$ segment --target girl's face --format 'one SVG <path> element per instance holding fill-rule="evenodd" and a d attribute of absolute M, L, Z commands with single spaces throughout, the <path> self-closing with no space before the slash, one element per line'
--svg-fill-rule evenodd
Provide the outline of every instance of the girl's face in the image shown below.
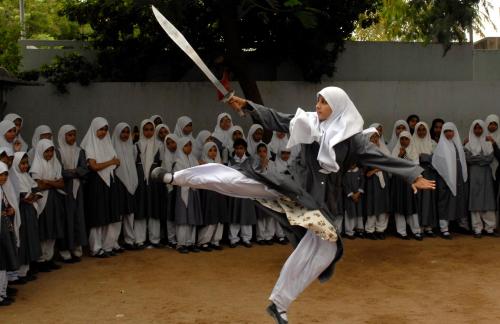
<path fill-rule="evenodd" d="M 155 131 L 154 124 L 152 123 L 146 123 L 143 127 L 143 136 L 148 139 L 149 139 L 154 136 L 154 129 Z"/>
<path fill-rule="evenodd" d="M 495 122 L 490 122 L 488 126 L 488 129 L 490 133 L 494 133 L 498 128 L 498 124 Z"/>
<path fill-rule="evenodd" d="M 267 158 L 267 148 L 263 147 L 260 147 L 257 152 L 259 157 L 262 159 Z"/>
<path fill-rule="evenodd" d="M 192 150 L 192 144 L 193 143 L 189 142 L 183 147 L 183 150 L 184 154 L 189 155 L 191 154 Z"/>
<path fill-rule="evenodd" d="M 420 125 L 417 130 L 417 134 L 419 138 L 425 138 L 427 134 L 427 130 L 424 125 Z"/>
<path fill-rule="evenodd" d="M 481 126 L 478 124 L 477 123 L 474 127 L 473 131 L 475 136 L 479 137 L 483 134 L 483 130 Z"/>
<path fill-rule="evenodd" d="M 129 127 L 125 127 L 120 133 L 120 139 L 121 141 L 126 142 L 129 140 L 130 136 L 130 129 Z"/>
<path fill-rule="evenodd" d="M 45 134 L 41 134 L 39 138 L 40 140 L 43 139 L 47 139 L 52 140 L 52 133 L 43 133 Z"/>
<path fill-rule="evenodd" d="M 400 125 L 398 126 L 397 126 L 396 130 L 396 134 L 398 137 L 401 132 L 406 130 L 406 126 L 404 125 Z"/>
<path fill-rule="evenodd" d="M 207 154 L 208 156 L 211 160 L 215 160 L 218 152 L 217 149 L 216 145 L 212 146 L 209 150 Z"/>
<path fill-rule="evenodd" d="M 288 161 L 290 157 L 290 152 L 286 151 L 282 151 L 280 156 L 283 161 Z"/>
<path fill-rule="evenodd" d="M 454 131 L 452 130 L 446 130 L 444 133 L 444 134 L 446 138 L 446 139 L 451 140 L 454 138 Z"/>
<path fill-rule="evenodd" d="M 97 130 L 96 135 L 97 138 L 99 139 L 103 139 L 106 135 L 108 131 L 108 127 L 107 125 Z"/>
<path fill-rule="evenodd" d="M 418 119 L 416 117 L 412 117 L 409 121 L 408 123 L 410 128 L 412 128 L 413 129 L 416 125 L 418 123 Z"/>
<path fill-rule="evenodd" d="M 252 137 L 255 142 L 260 142 L 262 140 L 263 136 L 263 129 L 259 128 L 253 133 Z"/>
<path fill-rule="evenodd" d="M 47 161 L 49 161 L 53 158 L 54 154 L 54 147 L 51 147 L 46 150 L 45 150 L 43 154 L 43 158 Z"/>
<path fill-rule="evenodd" d="M 154 122 L 155 127 L 156 126 L 162 123 L 162 119 L 160 117 L 156 117 L 153 122 Z"/>
<path fill-rule="evenodd" d="M 240 158 L 242 158 L 244 155 L 246 151 L 245 147 L 243 145 L 239 145 L 234 148 L 235 155 L 239 157 Z"/>
<path fill-rule="evenodd" d="M 224 116 L 221 120 L 219 125 L 221 129 L 225 131 L 229 130 L 232 126 L 232 124 L 231 119 L 230 119 L 226 116 Z"/>
<path fill-rule="evenodd" d="M 237 130 L 233 132 L 232 137 L 233 141 L 236 141 L 237 139 L 241 139 L 243 138 L 243 134 L 238 130 Z"/>
<path fill-rule="evenodd" d="M 380 137 L 383 133 L 383 127 L 384 126 L 380 125 L 376 128 L 377 130 L 380 135 Z"/>
<path fill-rule="evenodd" d="M 22 119 L 18 118 L 14 120 L 14 124 L 16 125 L 17 134 L 18 133 L 21 131 L 22 125 Z"/>
<path fill-rule="evenodd" d="M 173 153 L 174 152 L 177 150 L 177 146 L 176 142 L 169 138 L 166 141 L 167 149 L 171 152 Z"/>
<path fill-rule="evenodd" d="M 29 158 L 26 156 L 22 158 L 19 164 L 19 168 L 22 173 L 28 172 L 29 168 Z"/>
<path fill-rule="evenodd" d="M 440 122 L 436 122 L 433 129 L 434 135 L 435 133 L 438 137 L 440 135 L 442 130 L 443 125 L 444 124 Z"/>
<path fill-rule="evenodd" d="M 0 186 L 3 186 L 6 182 L 8 178 L 8 172 L 3 172 L 5 173 L 1 173 L 0 176 Z"/>
<path fill-rule="evenodd" d="M 401 147 L 406 148 L 408 147 L 410 143 L 410 139 L 406 137 L 401 137 L 400 140 Z"/>
<path fill-rule="evenodd" d="M 159 139 L 163 142 L 165 138 L 169 133 L 168 129 L 164 127 L 163 127 L 159 130 L 158 135 Z"/>
<path fill-rule="evenodd" d="M 370 137 L 370 141 L 376 145 L 377 145 L 378 147 L 380 138 L 379 134 L 375 133 Z"/>
<path fill-rule="evenodd" d="M 76 130 L 74 130 L 67 132 L 65 135 L 65 139 L 67 144 L 70 145 L 74 145 L 76 141 Z"/>
<path fill-rule="evenodd" d="M 329 105 L 323 97 L 324 96 L 319 95 L 317 99 L 316 107 L 316 111 L 319 119 L 321 121 L 327 120 L 333 112 L 333 107 L 330 107 Z"/>
<path fill-rule="evenodd" d="M 286 135 L 286 133 L 282 132 L 277 132 L 276 134 L 279 139 L 283 139 Z"/>
<path fill-rule="evenodd" d="M 7 131 L 4 135 L 4 138 L 8 141 L 6 142 L 12 143 L 16 137 L 17 135 L 17 129 L 18 128 L 14 127 L 13 128 Z"/>
<path fill-rule="evenodd" d="M 187 136 L 188 135 L 192 133 L 193 129 L 193 126 L 191 121 L 190 123 L 189 123 L 184 127 L 182 131 L 183 131 L 183 134 Z"/>

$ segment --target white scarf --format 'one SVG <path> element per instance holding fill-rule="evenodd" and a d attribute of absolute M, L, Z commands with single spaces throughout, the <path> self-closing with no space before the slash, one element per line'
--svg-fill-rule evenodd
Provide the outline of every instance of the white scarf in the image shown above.
<path fill-rule="evenodd" d="M 149 119 L 154 123 L 157 118 L 161 119 L 161 121 L 159 125 L 162 124 L 163 124 L 163 118 L 159 115 L 152 115 Z"/>
<path fill-rule="evenodd" d="M 234 143 L 233 136 L 236 131 L 239 131 L 242 135 L 241 139 L 245 139 L 245 134 L 242 127 L 241 127 L 237 125 L 233 125 L 229 132 L 230 132 L 230 139 L 227 147 L 230 157 L 234 151 L 234 147 L 233 149 Z"/>
<path fill-rule="evenodd" d="M 170 151 L 167 147 L 167 139 L 169 139 L 173 141 L 177 144 L 179 140 L 177 136 L 174 134 L 168 134 L 165 139 L 164 143 L 165 147 L 165 153 L 162 162 L 162 167 L 169 171 L 167 172 L 172 172 L 172 168 L 175 161 L 175 157 L 176 153 L 177 150 L 173 152 Z"/>
<path fill-rule="evenodd" d="M 263 143 L 262 139 L 258 142 L 253 139 L 253 136 L 255 132 L 260 128 L 263 132 L 263 127 L 259 124 L 253 124 L 250 128 L 247 137 L 247 152 L 252 156 L 257 156 L 257 148 L 259 144 Z M 271 157 L 270 151 L 268 151 L 268 157 Z"/>
<path fill-rule="evenodd" d="M 500 123 L 498 115 L 494 114 L 492 114 L 486 117 L 485 123 L 486 127 L 488 127 L 490 123 L 494 122 L 495 123 L 497 124 L 497 130 L 493 133 L 492 133 L 487 129 L 487 135 L 489 135 L 493 137 L 496 143 L 500 146 L 500 131 L 499 126 L 500 128 Z M 494 159 L 490 166 L 491 166 L 493 177 L 496 181 L 496 171 L 499 165 L 499 161 L 495 158 Z"/>
<path fill-rule="evenodd" d="M 448 186 L 453 195 L 456 196 L 457 176 L 456 153 L 458 150 L 458 153 L 462 170 L 464 184 L 467 181 L 468 177 L 465 155 L 459 133 L 454 123 L 450 122 L 446 122 L 443 126 L 439 142 L 434 152 L 432 159 L 432 165 L 443 179 Z M 445 132 L 447 130 L 453 130 L 455 135 L 452 140 L 446 139 Z"/>
<path fill-rule="evenodd" d="M 420 154 L 426 154 L 431 155 L 434 148 L 431 137 L 430 138 L 430 133 L 428 125 L 424 122 L 420 122 L 416 124 L 415 129 L 412 140 L 412 143 L 415 151 L 420 157 Z M 426 131 L 427 131 L 425 136 L 424 138 L 420 138 L 417 133 L 418 133 L 418 128 L 421 126 L 425 127 Z"/>
<path fill-rule="evenodd" d="M 391 152 L 399 141 L 399 137 L 396 133 L 396 129 L 400 126 L 402 125 L 405 126 L 405 130 L 408 131 L 409 131 L 409 127 L 408 123 L 404 120 L 399 120 L 395 122 L 393 129 L 391 138 L 388 145 L 387 146 Z"/>
<path fill-rule="evenodd" d="M 219 152 L 218 145 L 213 142 L 209 142 L 204 144 L 201 157 L 201 160 L 205 162 L 206 163 L 221 163 L 221 158 Z M 208 155 L 208 151 L 213 147 L 215 147 L 217 151 L 216 157 L 215 160 L 211 159 Z"/>
<path fill-rule="evenodd" d="M 419 157 L 413 145 L 412 136 L 410 132 L 408 131 L 402 131 L 399 136 L 399 140 L 394 148 L 392 152 L 392 156 L 395 157 L 399 157 L 399 156 L 401 145 L 400 141 L 402 137 L 406 138 L 410 140 L 408 147 L 406 147 L 406 160 L 417 161 L 418 163 Z"/>
<path fill-rule="evenodd" d="M 49 180 L 57 180 L 62 178 L 62 167 L 60 163 L 54 154 L 53 158 L 48 161 L 43 157 L 44 152 L 51 147 L 55 147 L 54 143 L 50 140 L 46 139 L 41 139 L 38 143 L 35 150 L 35 154 L 33 162 L 30 171 L 33 179 L 42 180 L 42 179 Z M 38 216 L 42 213 L 46 205 L 49 193 L 49 189 L 41 191 L 42 197 L 38 202 Z"/>
<path fill-rule="evenodd" d="M 85 151 L 87 159 L 92 159 L 96 161 L 96 163 L 101 163 L 109 161 L 115 158 L 117 155 L 112 144 L 110 136 L 108 131 L 103 139 L 99 139 L 96 134 L 98 130 L 106 126 L 109 126 L 107 120 L 101 117 L 95 117 L 92 121 L 90 126 L 86 134 L 81 143 L 81 148 Z M 111 165 L 97 172 L 109 188 L 111 183 L 111 178 L 116 165 Z"/>
<path fill-rule="evenodd" d="M 61 162 L 65 170 L 66 169 L 76 169 L 78 165 L 79 156 L 81 149 L 76 143 L 76 142 L 72 145 L 67 144 L 65 137 L 66 133 L 76 130 L 76 128 L 72 125 L 64 125 L 59 129 L 58 136 L 59 150 L 61 157 Z M 76 200 L 81 181 L 77 178 L 73 178 L 73 186 L 72 190 L 73 196 Z"/>
<path fill-rule="evenodd" d="M 7 147 L 11 149 L 15 149 L 14 148 L 13 142 L 8 142 L 6 138 L 5 139 L 5 134 L 12 129 L 16 127 L 14 123 L 15 122 L 13 122 L 9 120 L 4 120 L 0 122 L 0 147 Z"/>
<path fill-rule="evenodd" d="M 192 119 L 190 117 L 186 116 L 182 116 L 178 118 L 175 128 L 174 132 L 179 138 L 186 137 L 187 137 L 192 140 L 194 145 L 194 138 L 192 135 L 192 133 L 188 134 L 189 135 L 184 134 L 183 129 L 190 123 L 192 123 Z"/>
<path fill-rule="evenodd" d="M 192 151 L 192 155 L 198 160 L 202 159 L 201 158 L 203 148 L 207 140 L 211 135 L 210 131 L 205 130 L 201 130 L 197 136 L 195 141 L 192 141 L 192 146 L 193 144 Z"/>
<path fill-rule="evenodd" d="M 212 136 L 219 140 L 222 144 L 222 147 L 227 148 L 228 146 L 232 141 L 232 126 L 233 128 L 232 120 L 231 116 L 227 113 L 222 113 L 218 115 L 217 122 L 213 133 Z M 231 120 L 231 127 L 227 130 L 223 130 L 220 126 L 221 121 L 225 116 Z"/>
<path fill-rule="evenodd" d="M 21 130 L 22 128 L 23 122 L 23 118 L 20 116 L 14 113 L 8 113 L 4 118 L 4 120 L 9 120 L 15 123 L 15 120 L 20 119 L 21 121 Z M 20 142 L 21 144 L 21 151 L 22 151 L 26 152 L 28 149 L 28 145 L 26 141 L 25 141 L 20 133 L 20 131 L 17 135 L 16 140 Z"/>
<path fill-rule="evenodd" d="M 117 176 L 131 195 L 134 195 L 138 185 L 138 176 L 134 156 L 134 146 L 132 142 L 132 136 L 131 127 L 126 123 L 121 123 L 117 124 L 113 132 L 112 139 L 112 143 L 118 158 L 120 161 L 120 165 L 115 172 Z M 127 141 L 122 141 L 119 134 L 126 128 L 130 129 L 130 135 Z"/>
<path fill-rule="evenodd" d="M 471 125 L 469 131 L 469 138 L 468 142 L 465 146 L 466 149 L 471 152 L 473 156 L 482 155 L 489 155 L 493 153 L 493 148 L 491 142 L 486 141 L 486 134 L 487 128 L 483 120 L 475 120 Z M 482 128 L 483 132 L 481 136 L 477 137 L 474 133 L 474 129 L 477 124 Z"/>
<path fill-rule="evenodd" d="M 0 197 L 0 202 L 3 201 L 3 196 L 4 194 L 10 205 L 15 211 L 14 220 L 13 224 L 15 232 L 16 240 L 16 245 L 19 249 L 20 246 L 19 229 L 21 225 L 21 218 L 20 214 L 18 193 L 15 189 L 9 177 L 6 182 L 1 188 L 2 194 Z M 8 172 L 8 166 L 4 163 L 0 161 L 0 173 Z M 0 210 L 1 213 L 1 207 Z"/>
<path fill-rule="evenodd" d="M 170 129 L 167 125 L 163 124 L 160 124 L 155 127 L 155 132 L 154 136 L 156 143 L 156 147 L 158 147 L 160 154 L 160 156 L 162 159 L 165 153 L 165 148 L 164 142 L 159 136 L 159 134 L 160 130 L 164 128 L 165 129 L 168 131 L 167 135 L 170 134 Z M 150 120 L 154 121 L 153 119 Z"/>
<path fill-rule="evenodd" d="M 190 142 L 192 143 L 190 139 L 186 137 L 180 139 L 177 143 L 177 149 L 175 162 L 175 166 L 174 170 L 177 171 L 183 170 L 192 167 L 196 166 L 199 164 L 196 158 L 192 154 L 186 155 L 183 150 L 184 146 Z M 186 207 L 188 206 L 189 192 L 189 187 L 180 187 L 181 193 L 181 197 Z"/>
<path fill-rule="evenodd" d="M 379 124 L 373 124 L 367 129 L 366 129 L 362 132 L 364 136 L 366 136 L 369 141 L 371 137 L 371 136 L 376 133 L 376 134 L 380 134 L 379 133 L 376 127 L 378 127 L 379 126 L 372 127 L 375 125 L 381 125 Z M 381 141 L 382 137 L 379 137 L 379 140 L 378 145 L 374 143 L 373 143 L 383 154 L 387 156 L 391 156 L 391 154 L 385 144 L 385 142 L 383 146 Z M 379 170 L 374 174 L 378 177 L 380 185 L 382 189 L 386 187 L 385 179 L 383 173 L 383 171 Z"/>
<path fill-rule="evenodd" d="M 287 171 L 289 171 L 289 167 L 291 166 L 292 158 L 292 154 L 291 149 L 281 148 L 280 147 L 277 154 L 274 162 L 277 174 L 278 173 L 283 174 Z M 289 152 L 290 154 L 289 158 L 286 162 L 281 157 L 282 152 Z"/>
<path fill-rule="evenodd" d="M 22 159 L 27 156 L 26 152 L 16 152 L 14 155 L 13 165 L 10 171 L 9 177 L 16 191 L 20 193 L 27 193 L 28 195 L 32 193 L 32 189 L 38 186 L 36 182 L 30 176 L 28 172 L 21 172 L 19 165 Z"/>
<path fill-rule="evenodd" d="M 38 143 L 40 140 L 40 136 L 44 134 L 51 134 L 53 133 L 50 127 L 46 125 L 39 125 L 34 131 L 32 138 L 32 145 L 31 149 L 27 153 L 30 160 L 31 165 L 32 163 L 35 155 L 36 147 Z"/>
<path fill-rule="evenodd" d="M 326 173 L 337 172 L 340 168 L 336 161 L 336 156 L 334 146 L 356 134 L 362 132 L 364 122 L 361 116 L 345 91 L 337 87 L 327 87 L 318 92 L 317 97 L 322 96 L 333 111 L 326 121 L 319 121 L 317 113 L 313 112 L 306 112 L 299 108 L 296 113 L 290 124 L 290 138 L 287 147 L 289 148 L 299 144 L 309 144 L 315 141 L 319 143 L 320 147 L 317 158 L 322 170 L 319 172 Z"/>
<path fill-rule="evenodd" d="M 145 125 L 150 124 L 154 127 L 154 123 L 148 119 L 146 119 L 141 122 L 140 129 L 140 136 L 139 140 L 136 144 L 140 152 L 140 158 L 142 165 L 143 170 L 146 183 L 149 183 L 149 179 L 150 175 L 151 167 L 154 162 L 156 153 L 158 152 L 159 148 L 157 145 L 155 136 L 154 135 L 150 138 L 146 138 L 144 135 L 143 129 Z"/>

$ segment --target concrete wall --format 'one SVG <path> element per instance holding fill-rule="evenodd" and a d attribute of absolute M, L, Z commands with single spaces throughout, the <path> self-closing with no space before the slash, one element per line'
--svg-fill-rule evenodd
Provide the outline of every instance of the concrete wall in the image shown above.
<path fill-rule="evenodd" d="M 15 112 L 25 117 L 25 129 L 23 133 L 26 140 L 30 141 L 33 128 L 42 123 L 49 124 L 55 132 L 63 123 L 72 123 L 79 129 L 82 137 L 93 117 L 98 116 L 106 117 L 112 125 L 124 120 L 133 124 L 139 124 L 141 120 L 154 114 L 162 114 L 172 130 L 177 118 L 182 115 L 190 115 L 193 119 L 196 133 L 203 128 L 213 129 L 217 114 L 227 110 L 226 106 L 216 101 L 214 89 L 206 82 L 186 82 L 184 83 L 95 83 L 88 87 L 74 85 L 70 86 L 70 94 L 62 95 L 57 94 L 51 85 L 40 87 L 18 87 L 7 94 L 8 107 L 5 112 Z M 500 89 L 500 81 L 392 81 L 379 82 L 367 81 L 345 82 L 314 84 L 302 82 L 260 82 L 259 86 L 266 104 L 279 110 L 292 113 L 299 107 L 309 110 L 314 109 L 315 95 L 322 87 L 333 84 L 345 89 L 364 117 L 366 126 L 375 121 L 383 123 L 386 127 L 386 137 L 389 137 L 393 122 L 398 119 L 405 118 L 411 113 L 418 113 L 423 120 L 430 122 L 435 116 L 456 122 L 463 136 L 469 127 L 469 123 L 476 118 L 484 118 L 491 113 L 499 113 L 498 96 Z M 246 129 L 251 122 L 249 118 L 242 119 L 233 113 L 235 123 L 240 124 Z M 235 83 L 234 87 L 240 95 L 241 91 Z"/>

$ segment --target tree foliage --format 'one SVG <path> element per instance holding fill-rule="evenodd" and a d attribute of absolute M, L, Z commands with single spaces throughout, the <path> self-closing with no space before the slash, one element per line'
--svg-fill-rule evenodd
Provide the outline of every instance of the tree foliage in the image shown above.
<path fill-rule="evenodd" d="M 0 1 L 0 66 L 4 67 L 11 72 L 17 72 L 21 59 L 20 50 L 17 41 L 19 37 L 20 33 L 19 25 L 13 22 L 14 19 L 12 13 L 5 8 Z"/>

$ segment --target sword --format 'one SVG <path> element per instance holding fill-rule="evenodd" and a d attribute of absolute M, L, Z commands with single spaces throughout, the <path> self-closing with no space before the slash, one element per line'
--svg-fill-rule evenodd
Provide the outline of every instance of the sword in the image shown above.
<path fill-rule="evenodd" d="M 199 56 L 193 48 L 181 33 L 177 30 L 175 26 L 171 23 L 160 13 L 156 7 L 152 5 L 152 10 L 158 22 L 167 34 L 182 51 L 196 64 L 209 80 L 223 96 L 222 102 L 226 103 L 234 96 L 234 91 L 228 91 L 224 86 L 215 76 L 206 65 Z M 240 112 L 240 115 L 244 115 L 244 113 Z"/>

